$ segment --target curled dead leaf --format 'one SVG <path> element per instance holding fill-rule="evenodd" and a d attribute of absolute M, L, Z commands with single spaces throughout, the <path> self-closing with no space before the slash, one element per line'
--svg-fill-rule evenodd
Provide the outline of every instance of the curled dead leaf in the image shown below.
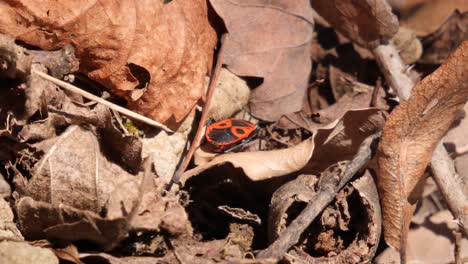
<path fill-rule="evenodd" d="M 229 163 L 237 168 L 241 168 L 247 177 L 253 181 L 259 181 L 282 176 L 304 169 L 310 171 L 320 171 L 337 161 L 352 157 L 354 155 L 360 144 L 366 137 L 374 133 L 382 127 L 384 122 L 384 118 L 382 113 L 379 109 L 369 108 L 371 109 L 353 110 L 349 111 L 340 119 L 318 130 L 314 136 L 295 146 L 286 149 L 267 151 L 247 152 L 227 154 L 219 156 L 210 161 L 184 173 L 180 182 L 185 182 L 190 178 L 199 174 L 213 167 L 219 166 L 225 163 Z"/>
<path fill-rule="evenodd" d="M 427 165 L 431 161 L 432 153 L 441 137 L 445 134 L 461 109 L 468 99 L 468 45 L 466 40 L 450 57 L 446 62 L 433 73 L 421 81 L 413 90 L 411 97 L 400 105 L 391 115 L 385 126 L 381 142 L 378 149 L 378 181 L 382 202 L 384 221 L 384 234 L 387 243 L 398 250 L 405 246 L 404 242 L 408 231 L 410 220 L 417 197 L 415 188 L 420 180 Z"/>

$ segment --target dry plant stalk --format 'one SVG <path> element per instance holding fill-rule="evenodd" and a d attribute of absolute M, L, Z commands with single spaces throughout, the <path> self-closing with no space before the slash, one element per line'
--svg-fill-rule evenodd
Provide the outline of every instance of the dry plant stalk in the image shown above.
<path fill-rule="evenodd" d="M 160 123 L 149 118 L 112 103 L 83 90 L 75 86 L 60 80 L 43 72 L 33 70 L 32 73 L 38 75 L 42 78 L 51 82 L 63 88 L 78 94 L 88 99 L 104 105 L 111 109 L 116 111 L 136 120 L 155 127 L 160 128 L 168 132 L 174 132 L 164 125 Z"/>
<path fill-rule="evenodd" d="M 443 65 L 430 75 L 417 84 L 408 100 L 403 102 L 391 115 L 385 126 L 378 153 L 379 173 L 379 186 L 382 202 L 384 218 L 384 233 L 387 244 L 401 251 L 404 260 L 407 234 L 417 195 L 417 186 L 427 166 L 431 160 L 432 154 L 440 140 L 446 132 L 468 99 L 468 44 L 466 40 Z M 468 209 L 465 196 L 458 199 L 465 199 L 465 213 Z"/>
<path fill-rule="evenodd" d="M 188 166 L 191 159 L 196 150 L 199 146 L 204 134 L 204 129 L 209 111 L 214 92 L 221 67 L 223 63 L 224 44 L 225 34 L 221 38 L 221 47 L 218 53 L 218 58 L 209 83 L 206 99 L 202 114 L 196 134 L 193 140 L 189 150 L 184 158 L 183 162 L 180 165 L 174 174 L 171 180 L 166 189 L 169 191 L 174 183 L 178 183 L 184 172 Z"/>

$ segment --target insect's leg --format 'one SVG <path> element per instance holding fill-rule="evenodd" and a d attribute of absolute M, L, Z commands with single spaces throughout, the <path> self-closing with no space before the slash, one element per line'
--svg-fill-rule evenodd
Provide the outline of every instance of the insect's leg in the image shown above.
<path fill-rule="evenodd" d="M 231 151 L 236 150 L 238 149 L 244 145 L 250 142 L 254 139 L 255 139 L 255 137 L 251 137 L 246 139 L 242 141 L 240 141 L 242 142 L 232 147 L 225 150 L 224 153 L 233 152 Z"/>
<path fill-rule="evenodd" d="M 224 147 L 222 144 L 221 146 L 217 146 L 216 150 L 215 148 L 214 151 L 215 152 L 219 152 L 217 153 L 224 152 Z"/>

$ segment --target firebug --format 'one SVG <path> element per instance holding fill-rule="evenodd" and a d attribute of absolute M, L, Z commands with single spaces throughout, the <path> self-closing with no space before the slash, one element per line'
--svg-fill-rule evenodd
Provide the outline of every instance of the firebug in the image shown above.
<path fill-rule="evenodd" d="M 229 118 L 213 123 L 207 127 L 205 134 L 206 139 L 209 143 L 215 147 L 214 152 L 225 152 L 229 151 L 233 148 L 246 141 L 252 138 L 257 130 L 257 126 L 254 124 L 244 120 L 240 119 L 233 118 Z"/>

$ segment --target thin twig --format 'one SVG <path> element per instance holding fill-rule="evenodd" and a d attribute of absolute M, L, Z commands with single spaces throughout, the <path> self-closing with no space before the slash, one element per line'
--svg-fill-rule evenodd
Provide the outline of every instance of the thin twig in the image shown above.
<path fill-rule="evenodd" d="M 223 63 L 224 44 L 225 34 L 221 38 L 221 45 L 220 49 L 218 53 L 217 61 L 210 79 L 206 98 L 199 124 L 196 134 L 193 140 L 189 150 L 183 161 L 174 174 L 171 180 L 166 189 L 169 192 L 174 183 L 178 183 L 182 175 L 188 166 L 191 159 L 197 148 L 198 148 L 203 137 L 203 133 L 214 92 L 221 67 Z"/>
<path fill-rule="evenodd" d="M 112 114 L 113 113 L 116 120 L 119 125 L 120 129 L 123 131 L 125 135 L 130 135 L 130 134 L 126 127 L 124 126 L 122 118 L 118 112 L 114 110 L 112 110 Z"/>
<path fill-rule="evenodd" d="M 268 248 L 258 253 L 257 258 L 277 258 L 281 257 L 294 245 L 299 241 L 301 235 L 304 231 L 314 220 L 319 214 L 324 209 L 332 202 L 338 192 L 348 183 L 358 170 L 364 166 L 372 157 L 374 153 L 375 145 L 376 140 L 380 137 L 380 133 L 376 133 L 365 139 L 362 143 L 353 159 L 347 164 L 346 168 L 341 175 L 336 175 L 339 177 L 339 181 L 334 183 L 326 183 L 322 186 L 312 202 L 308 203 L 306 207 L 280 235 Z"/>
<path fill-rule="evenodd" d="M 466 235 L 468 235 L 468 215 L 466 211 L 468 207 L 468 201 L 461 186 L 463 186 L 463 182 L 456 170 L 452 159 L 447 152 L 442 143 L 439 143 L 434 151 L 430 165 L 434 176 L 434 180 L 439 187 L 439 189 L 447 203 L 447 205 L 452 214 L 456 219 L 460 226 L 460 230 Z"/>
<path fill-rule="evenodd" d="M 463 264 L 462 259 L 461 261 L 461 256 L 462 244 L 461 246 L 462 240 L 462 233 L 457 230 L 454 230 L 453 233 L 455 239 L 454 254 L 455 264 Z"/>
<path fill-rule="evenodd" d="M 169 237 L 165 236 L 164 235 L 164 240 L 169 249 L 171 250 L 174 255 L 175 258 L 179 264 L 184 264 L 181 257 L 178 254 L 175 247 L 174 246 L 171 241 Z"/>
<path fill-rule="evenodd" d="M 379 77 L 376 82 L 376 84 L 373 90 L 371 99 L 370 103 L 370 107 L 379 107 L 377 106 L 379 91 L 382 87 L 382 81 L 380 77 Z"/>
<path fill-rule="evenodd" d="M 32 70 L 32 74 L 36 74 L 42 78 L 51 82 L 63 88 L 78 94 L 88 99 L 104 105 L 111 109 L 116 111 L 131 118 L 152 126 L 163 129 L 168 132 L 174 132 L 164 125 L 160 123 L 149 118 L 127 109 L 123 107 L 119 106 L 101 98 L 83 90 L 71 84 L 65 82 L 47 74 L 43 72 Z"/>

